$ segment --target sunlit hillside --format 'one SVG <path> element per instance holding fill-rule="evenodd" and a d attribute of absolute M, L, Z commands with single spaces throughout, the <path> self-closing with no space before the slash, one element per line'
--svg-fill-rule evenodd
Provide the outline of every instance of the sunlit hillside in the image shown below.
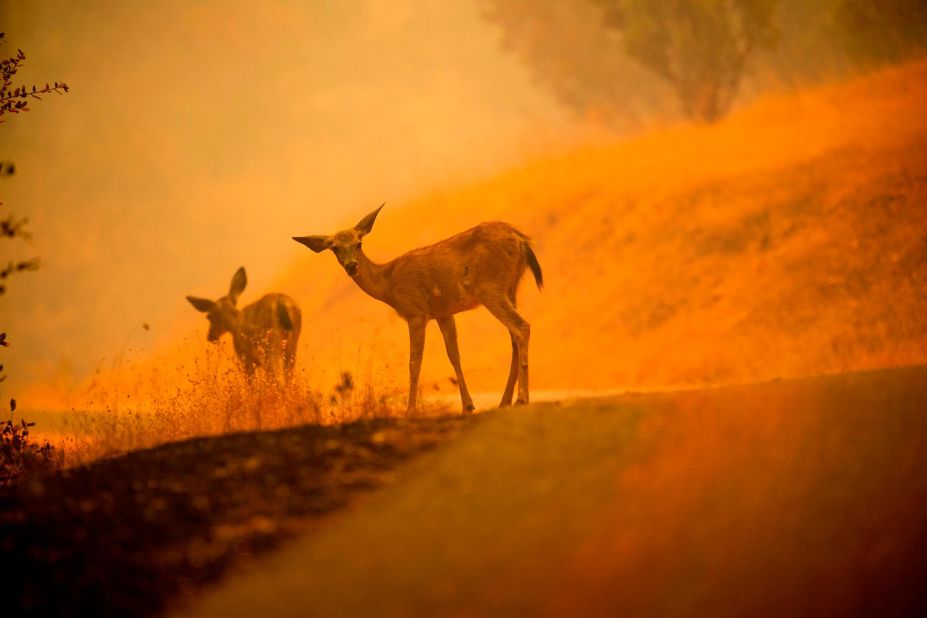
<path fill-rule="evenodd" d="M 363 246 L 373 261 L 384 261 L 487 220 L 506 220 L 530 235 L 544 272 L 545 288 L 539 293 L 528 274 L 519 292 L 519 309 L 531 324 L 531 385 L 533 392 L 596 389 L 657 389 L 751 381 L 927 362 L 927 114 L 927 62 L 917 62 L 826 88 L 762 99 L 714 126 L 679 125 L 616 143 L 538 161 L 472 185 L 426 195 L 411 203 L 387 203 Z M 247 304 L 269 289 L 292 295 L 303 308 L 303 327 L 298 364 L 310 387 L 328 394 L 346 370 L 361 384 L 402 396 L 407 378 L 408 338 L 406 325 L 391 309 L 358 289 L 328 252 L 318 255 L 284 237 L 292 246 L 293 264 L 272 283 L 253 282 L 241 300 Z M 177 344 L 151 356 L 113 364 L 115 375 L 96 375 L 109 407 L 131 395 L 134 400 L 184 384 L 208 350 L 204 319 L 198 331 L 178 330 Z M 478 405 L 491 405 L 501 392 L 508 371 L 510 343 L 504 328 L 482 308 L 457 316 L 463 368 Z M 435 323 L 429 325 L 421 385 L 425 394 L 454 396 L 453 373 Z M 308 219 L 293 224 L 292 235 L 334 233 Z M 27 398 L 47 407 L 60 406 L 61 397 L 41 388 Z M 66 397 L 66 407 L 102 404 L 79 395 Z M 375 199 L 342 224 L 347 228 L 380 203 Z M 226 368 L 235 362 L 226 343 Z"/>
<path fill-rule="evenodd" d="M 520 291 L 519 306 L 532 325 L 531 372 L 532 389 L 653 388 L 736 382 L 927 362 L 927 96 L 927 62 L 918 62 L 831 87 L 761 100 L 714 126 L 676 126 L 633 139 L 532 164 L 472 186 L 427 195 L 411 204 L 387 203 L 364 247 L 374 261 L 383 261 L 486 220 L 506 220 L 531 235 L 543 268 L 546 286 L 540 294 L 527 276 Z M 408 340 L 404 322 L 385 306 L 356 288 L 330 254 L 316 255 L 294 244 L 295 261 L 272 287 L 292 294 L 304 310 L 303 359 L 317 366 L 365 372 L 384 369 L 399 382 L 405 379 Z M 500 392 L 507 374 L 509 346 L 507 333 L 484 309 L 457 316 L 464 370 L 474 389 Z M 437 327 L 430 325 L 423 372 L 426 388 L 448 389 L 451 372 Z M 331 233 L 308 220 L 294 224 L 293 235 Z M 358 205 L 357 218 L 379 204 Z"/>

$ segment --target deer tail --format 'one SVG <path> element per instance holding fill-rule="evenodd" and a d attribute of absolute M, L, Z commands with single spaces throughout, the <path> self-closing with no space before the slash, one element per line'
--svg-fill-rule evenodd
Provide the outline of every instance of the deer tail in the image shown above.
<path fill-rule="evenodd" d="M 277 304 L 277 314 L 278 320 L 284 331 L 292 331 L 294 327 L 289 311 L 285 303 L 279 302 Z"/>
<path fill-rule="evenodd" d="M 537 286 L 539 290 L 543 288 L 543 276 L 541 267 L 533 250 L 527 240 L 526 240 L 524 244 L 528 266 L 533 274 Z"/>

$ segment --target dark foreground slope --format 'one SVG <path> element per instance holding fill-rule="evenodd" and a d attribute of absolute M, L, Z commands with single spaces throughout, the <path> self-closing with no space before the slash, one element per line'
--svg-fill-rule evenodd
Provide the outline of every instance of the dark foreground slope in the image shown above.
<path fill-rule="evenodd" d="M 403 481 L 315 535 L 305 537 L 248 574 L 231 579 L 182 613 L 199 616 L 429 616 L 440 615 L 485 616 L 530 615 L 571 616 L 917 615 L 927 598 L 927 368 L 917 367 L 691 392 L 633 396 L 561 406 L 546 405 L 487 414 L 467 434 L 406 468 Z"/>
<path fill-rule="evenodd" d="M 242 433 L 170 444 L 95 463 L 27 483 L 0 497 L 0 577 L 4 587 L 0 616 L 142 616 L 162 613 L 164 606 L 224 575 L 232 565 L 245 565 L 252 556 L 271 549 L 355 501 L 360 495 L 389 481 L 396 465 L 453 437 L 467 422 L 462 418 L 419 421 L 383 420 L 363 421 L 335 427 L 309 426 L 270 432 Z"/>

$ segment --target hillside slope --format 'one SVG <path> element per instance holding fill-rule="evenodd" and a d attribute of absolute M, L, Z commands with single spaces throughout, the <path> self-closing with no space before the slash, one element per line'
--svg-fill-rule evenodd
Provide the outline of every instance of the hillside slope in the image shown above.
<path fill-rule="evenodd" d="M 922 513 L 927 494 L 927 367 L 916 367 L 673 393 L 653 393 L 479 414 L 471 431 L 407 467 L 396 484 L 325 529 L 303 537 L 241 576 L 231 578 L 176 615 L 196 616 L 586 616 L 922 616 L 927 597 L 922 581 L 927 562 L 927 524 Z"/>
<path fill-rule="evenodd" d="M 428 195 L 408 205 L 387 204 L 364 246 L 371 258 L 381 262 L 489 219 L 506 220 L 531 235 L 546 276 L 543 294 L 524 282 L 519 303 L 532 326 L 532 388 L 653 388 L 724 383 L 901 365 L 927 361 L 927 120 L 927 61 L 898 67 L 844 84 L 760 101 L 715 126 L 678 126 L 622 142 L 539 162 L 469 187 Z M 272 287 L 293 294 L 304 310 L 304 360 L 316 367 L 368 372 L 402 383 L 407 366 L 406 326 L 389 308 L 357 290 L 330 255 L 304 252 Z M 475 390 L 501 391 L 507 372 L 509 343 L 503 328 L 482 309 L 458 317 L 464 371 Z M 436 327 L 430 326 L 424 366 L 424 383 L 450 390 L 446 377 L 452 375 Z M 293 229 L 294 235 L 335 232 L 314 227 L 311 218 Z M 358 206 L 357 219 L 378 204 Z"/>

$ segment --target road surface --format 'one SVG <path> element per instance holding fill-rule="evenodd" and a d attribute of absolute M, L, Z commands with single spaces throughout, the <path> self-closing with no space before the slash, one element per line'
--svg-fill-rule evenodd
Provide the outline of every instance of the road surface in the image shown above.
<path fill-rule="evenodd" d="M 488 413 L 460 438 L 409 464 L 399 481 L 362 505 L 209 591 L 176 613 L 183 616 L 573 616 L 912 615 L 925 607 L 927 589 L 927 368 L 916 367 L 669 394 L 632 395 L 559 405 L 548 404 Z"/>

